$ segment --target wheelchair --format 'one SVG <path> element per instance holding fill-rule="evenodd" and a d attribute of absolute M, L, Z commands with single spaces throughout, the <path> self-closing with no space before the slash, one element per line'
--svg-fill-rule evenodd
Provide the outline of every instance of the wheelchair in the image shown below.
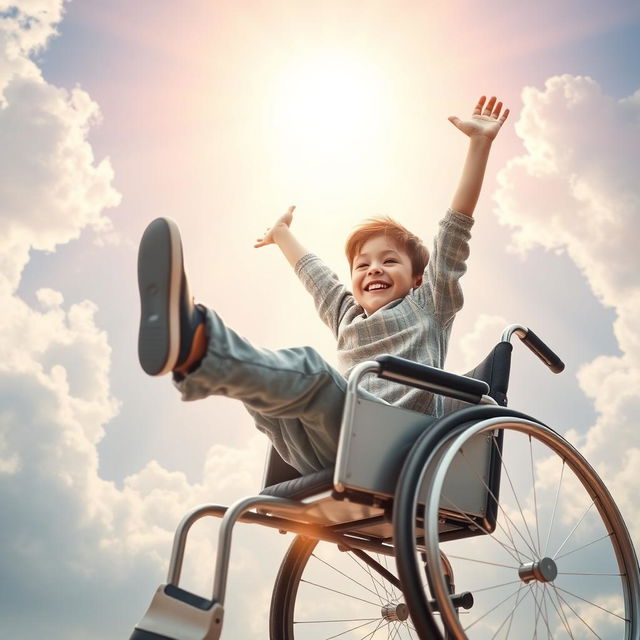
<path fill-rule="evenodd" d="M 184 517 L 176 531 L 166 584 L 161 585 L 129 640 L 215 640 L 221 636 L 233 526 L 238 521 L 266 526 L 296 535 L 281 564 L 272 593 L 269 626 L 271 640 L 379 639 L 587 638 L 640 640 L 640 574 L 633 544 L 622 517 L 603 482 L 578 451 L 549 425 L 506 407 L 514 334 L 556 374 L 565 368 L 558 356 L 526 326 L 510 325 L 490 354 L 464 377 L 388 355 L 356 366 L 349 379 L 335 467 L 302 477 L 270 449 L 261 494 L 241 499 L 229 507 L 212 504 L 197 507 Z M 208 599 L 180 588 L 179 581 L 189 527 L 204 517 L 221 517 L 212 597 Z M 364 375 L 373 375 L 445 396 L 445 417 L 435 418 L 366 399 L 357 392 Z"/>

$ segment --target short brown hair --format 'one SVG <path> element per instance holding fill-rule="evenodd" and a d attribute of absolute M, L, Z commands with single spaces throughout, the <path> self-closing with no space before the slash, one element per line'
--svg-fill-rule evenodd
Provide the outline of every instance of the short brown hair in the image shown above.
<path fill-rule="evenodd" d="M 419 237 L 412 233 L 403 226 L 388 216 L 368 218 L 355 228 L 346 241 L 345 251 L 351 270 L 353 269 L 353 261 L 364 244 L 372 237 L 382 235 L 392 240 L 404 251 L 408 254 L 412 264 L 413 276 L 417 276 L 422 274 L 429 260 L 429 251 Z"/>

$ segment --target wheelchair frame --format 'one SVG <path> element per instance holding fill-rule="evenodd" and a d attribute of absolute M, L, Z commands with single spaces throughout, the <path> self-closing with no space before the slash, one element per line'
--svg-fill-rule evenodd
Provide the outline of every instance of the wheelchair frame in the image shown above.
<path fill-rule="evenodd" d="M 576 451 L 549 427 L 523 414 L 505 408 L 509 375 L 512 335 L 517 335 L 555 374 L 563 370 L 563 363 L 533 332 L 521 325 L 510 325 L 488 358 L 464 377 L 388 355 L 360 365 L 350 374 L 335 467 L 302 478 L 272 450 L 266 464 L 263 493 L 238 500 L 229 507 L 211 504 L 195 508 L 184 517 L 176 530 L 166 584 L 159 585 L 147 612 L 134 631 L 131 640 L 217 640 L 221 635 L 233 528 L 237 522 L 252 523 L 298 534 L 276 580 L 271 610 L 271 639 L 293 639 L 293 610 L 301 576 L 317 541 L 327 542 L 349 552 L 401 592 L 406 603 L 390 602 L 381 607 L 381 620 L 405 624 L 421 638 L 467 638 L 460 610 L 473 607 L 474 593 L 455 593 L 453 569 L 439 546 L 446 542 L 491 535 L 507 515 L 501 512 L 500 493 L 503 435 L 518 431 L 550 447 L 576 475 L 592 498 L 611 538 L 621 575 L 625 614 L 624 639 L 640 640 L 640 574 L 633 546 L 621 516 L 602 482 Z M 208 516 L 221 517 L 212 597 L 208 600 L 178 587 L 188 531 L 195 522 Z M 370 373 L 448 397 L 447 415 L 440 420 L 366 399 L 357 394 L 362 377 Z M 522 584 L 555 588 L 556 560 L 541 553 L 541 543 L 536 558 L 519 557 L 518 577 Z M 369 552 L 397 558 L 398 578 Z M 570 615 L 559 598 L 551 599 L 565 628 Z M 427 572 L 429 594 L 424 591 L 422 570 Z M 377 467 L 370 460 L 381 461 Z"/>

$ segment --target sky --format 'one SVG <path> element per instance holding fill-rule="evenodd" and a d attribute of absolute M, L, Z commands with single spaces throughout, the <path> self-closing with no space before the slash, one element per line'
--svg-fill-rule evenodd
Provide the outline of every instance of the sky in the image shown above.
<path fill-rule="evenodd" d="M 484 357 L 509 323 L 527 324 L 566 361 L 566 371 L 556 377 L 519 345 L 515 345 L 509 405 L 553 425 L 582 451 L 609 486 L 636 541 L 640 540 L 636 480 L 640 451 L 635 427 L 640 421 L 640 340 L 635 329 L 640 311 L 639 209 L 640 89 L 640 9 L 634 1 L 492 2 L 383 0 L 327 2 L 186 0 L 178 6 L 168 2 L 27 0 L 15 3 L 0 0 L 0 500 L 0 636 L 63 639 L 127 637 L 165 575 L 174 528 L 186 510 L 204 501 L 225 504 L 259 491 L 266 446 L 242 406 L 220 397 L 184 404 L 168 379 L 148 379 L 136 363 L 138 304 L 135 271 L 137 244 L 146 225 L 156 216 L 171 216 L 181 227 L 190 283 L 196 299 L 216 309 L 231 326 L 260 346 L 274 348 L 310 344 L 335 363 L 333 338 L 316 316 L 312 303 L 275 247 L 253 249 L 254 239 L 292 204 L 297 205 L 293 226 L 301 242 L 348 280 L 342 239 L 365 216 L 389 214 L 428 240 L 449 203 L 465 157 L 466 139 L 446 118 L 469 115 L 479 95 L 498 95 L 512 111 L 493 148 L 476 216 L 468 274 L 464 276 L 465 306 L 456 319 L 446 368 L 462 373 Z M 288 539 L 273 532 L 240 527 L 235 535 L 224 637 L 265 638 L 270 585 Z M 213 523 L 196 527 L 182 586 L 206 593 L 211 581 Z"/>

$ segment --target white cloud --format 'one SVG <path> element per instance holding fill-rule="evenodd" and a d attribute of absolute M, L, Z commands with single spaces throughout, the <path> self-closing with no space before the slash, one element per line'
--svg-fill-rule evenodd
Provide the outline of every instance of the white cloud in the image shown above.
<path fill-rule="evenodd" d="M 80 88 L 69 91 L 47 83 L 30 56 L 45 47 L 63 13 L 61 0 L 13 3 L 0 3 L 0 219 L 0 475 L 0 501 L 3 506 L 0 564 L 3 580 L 0 621 L 1 635 L 16 637 L 85 638 L 94 625 L 93 637 L 112 637 L 120 616 L 104 617 L 104 600 L 109 598 L 108 610 L 119 611 L 135 605 L 134 617 L 142 613 L 151 593 L 151 586 L 166 565 L 174 528 L 186 509 L 220 491 L 219 474 L 225 474 L 242 490 L 254 476 L 247 470 L 263 455 L 262 442 L 250 443 L 242 455 L 220 449 L 211 451 L 202 483 L 190 486 L 183 474 L 168 472 L 152 461 L 138 473 L 126 479 L 122 489 L 100 478 L 96 445 L 103 439 L 105 427 L 119 409 L 109 385 L 111 351 L 106 334 L 95 324 L 96 305 L 88 300 L 66 307 L 61 293 L 45 287 L 36 292 L 37 308 L 32 308 L 16 294 L 21 272 L 29 260 L 29 250 L 55 251 L 90 226 L 109 238 L 111 223 L 103 212 L 121 199 L 112 185 L 113 172 L 108 158 L 96 161 L 87 136 L 100 117 L 98 106 Z M 202 536 L 195 535 L 195 545 L 204 546 Z M 141 583 L 150 590 L 142 594 Z"/>
<path fill-rule="evenodd" d="M 515 129 L 524 142 L 527 153 L 511 160 L 498 176 L 500 187 L 496 193 L 497 213 L 502 223 L 512 228 L 515 249 L 523 251 L 537 245 L 553 250 L 566 251 L 580 269 L 598 299 L 616 312 L 614 330 L 621 356 L 602 356 L 583 367 L 579 374 L 579 382 L 586 395 L 593 400 L 598 417 L 592 428 L 583 437 L 572 431 L 586 457 L 597 468 L 619 503 L 636 539 L 640 539 L 640 520 L 634 483 L 630 481 L 640 450 L 637 445 L 637 426 L 640 422 L 640 341 L 637 330 L 637 319 L 640 315 L 640 262 L 636 245 L 640 232 L 640 186 L 637 180 L 638 150 L 640 146 L 640 91 L 620 101 L 604 94 L 598 84 L 590 78 L 564 75 L 550 78 L 542 90 L 530 87 L 523 91 L 524 108 Z"/>
<path fill-rule="evenodd" d="M 31 250 L 54 251 L 89 228 L 99 231 L 99 238 L 108 244 L 115 235 L 105 210 L 118 204 L 120 196 L 112 185 L 113 172 L 108 158 L 96 161 L 87 135 L 100 119 L 99 107 L 82 89 L 65 90 L 48 83 L 30 57 L 45 48 L 64 10 L 62 0 L 33 0 L 14 5 L 0 2 L 0 222 L 0 496 L 3 512 L 0 534 L 3 543 L 0 558 L 0 633 L 3 637 L 110 638 L 128 633 L 145 609 L 156 585 L 164 579 L 175 526 L 189 508 L 213 499 L 225 504 L 257 490 L 256 482 L 265 454 L 265 439 L 258 433 L 239 450 L 217 445 L 208 452 L 200 482 L 189 482 L 183 472 L 169 471 L 153 460 L 124 480 L 121 487 L 100 478 L 97 446 L 120 407 L 110 388 L 111 350 L 106 333 L 96 325 L 97 306 L 89 300 L 66 306 L 63 294 L 48 287 L 44 277 L 36 294 L 37 307 L 31 307 L 15 293 Z M 196 526 L 190 536 L 184 573 L 186 586 L 204 594 L 209 591 L 213 563 L 212 524 Z M 255 589 L 260 590 L 262 569 L 256 570 L 264 549 L 245 544 L 234 550 L 234 567 L 257 578 Z M 239 600 L 247 608 L 256 597 L 251 586 L 244 585 Z"/>
<path fill-rule="evenodd" d="M 89 226 L 102 231 L 110 230 L 110 220 L 102 214 L 104 209 L 118 204 L 120 196 L 111 184 L 113 173 L 108 157 L 96 163 L 86 134 L 100 119 L 99 109 L 86 92 L 76 87 L 70 91 L 48 84 L 28 55 L 41 49 L 55 33 L 55 25 L 62 15 L 62 1 L 21 2 L 19 9 L 8 3 L 0 4 L 0 145 L 4 151 L 0 157 L 0 220 L 3 231 L 0 241 L 0 288 L 10 293 L 16 289 L 21 272 L 28 260 L 28 249 L 53 251 L 55 247 L 79 236 L 82 229 Z"/>

